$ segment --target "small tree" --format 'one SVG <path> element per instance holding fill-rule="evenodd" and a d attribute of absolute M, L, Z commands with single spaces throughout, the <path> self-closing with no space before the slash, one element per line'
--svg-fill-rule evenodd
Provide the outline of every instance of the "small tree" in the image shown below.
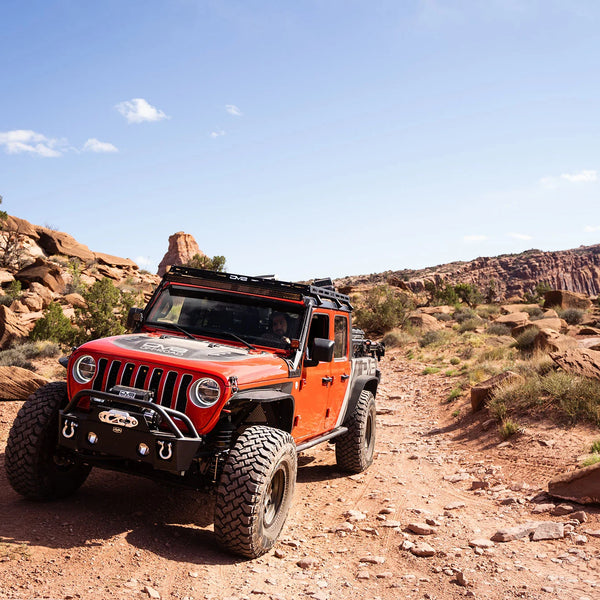
<path fill-rule="evenodd" d="M 223 272 L 226 265 L 226 260 L 225 256 L 217 255 L 211 258 L 205 255 L 195 254 L 190 261 L 187 262 L 184 266 L 201 269 Z"/>
<path fill-rule="evenodd" d="M 20 270 L 24 265 L 24 254 L 22 250 L 24 236 L 17 230 L 8 227 L 8 214 L 4 211 L 0 211 L 0 267 Z M 3 199 L 0 195 L 0 205 Z"/>
<path fill-rule="evenodd" d="M 475 286 L 471 284 L 460 283 L 454 286 L 455 293 L 456 293 L 462 302 L 466 303 L 469 307 L 474 308 L 483 301 L 483 297 L 479 289 Z"/>
<path fill-rule="evenodd" d="M 373 288 L 366 293 L 363 300 L 363 305 L 355 311 L 355 321 L 359 327 L 373 334 L 382 334 L 395 328 L 401 326 L 405 323 L 409 313 L 414 307 L 409 297 L 405 294 L 398 293 L 385 284 Z"/>
<path fill-rule="evenodd" d="M 79 328 L 79 341 L 82 341 L 123 334 L 126 330 L 126 321 L 129 310 L 138 300 L 137 294 L 125 292 L 118 289 L 109 278 L 103 278 L 92 285 L 82 290 L 82 294 L 86 303 L 86 308 L 76 308 L 76 321 Z"/>
<path fill-rule="evenodd" d="M 42 340 L 48 340 L 63 344 L 71 345 L 75 342 L 78 335 L 78 331 L 64 314 L 60 305 L 55 302 L 51 302 L 45 312 L 44 316 L 36 322 L 30 337 L 33 341 Z"/>

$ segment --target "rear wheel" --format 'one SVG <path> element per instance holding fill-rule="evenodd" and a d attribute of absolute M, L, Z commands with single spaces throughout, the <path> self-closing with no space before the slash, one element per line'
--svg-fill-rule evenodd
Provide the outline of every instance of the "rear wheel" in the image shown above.
<path fill-rule="evenodd" d="M 67 404 L 67 388 L 65 382 L 52 382 L 40 388 L 27 399 L 19 411 L 10 431 L 5 454 L 5 469 L 9 483 L 16 492 L 27 498 L 37 500 L 49 500 L 65 497 L 76 491 L 84 482 L 90 471 L 90 467 L 82 464 L 71 462 L 57 453 L 58 425 L 59 409 Z"/>
<path fill-rule="evenodd" d="M 270 550 L 275 543 L 284 525 L 291 505 L 297 472 L 297 460 L 295 443 L 290 435 L 283 431 L 264 426 L 251 426 L 242 433 L 227 458 L 216 494 L 214 528 L 217 541 L 221 547 L 236 554 L 251 558 L 255 558 Z"/>
<path fill-rule="evenodd" d="M 352 415 L 347 423 L 348 432 L 336 439 L 336 461 L 339 468 L 346 472 L 359 473 L 367 469 L 373 462 L 376 433 L 376 409 L 374 396 L 369 390 L 363 390 Z"/>

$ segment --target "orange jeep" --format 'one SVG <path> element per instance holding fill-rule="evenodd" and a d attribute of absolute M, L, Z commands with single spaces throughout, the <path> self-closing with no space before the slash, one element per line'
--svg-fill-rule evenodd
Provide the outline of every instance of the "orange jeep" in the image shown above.
<path fill-rule="evenodd" d="M 223 548 L 246 557 L 257 557 L 269 550 L 278 538 L 290 508 L 296 478 L 297 453 L 325 441 L 335 444 L 337 466 L 345 472 L 360 473 L 372 463 L 375 443 L 375 396 L 380 378 L 375 357 L 382 349 L 360 339 L 360 357 L 353 356 L 350 298 L 333 290 L 330 279 L 308 285 L 173 266 L 158 286 L 145 309 L 132 309 L 129 320 L 134 333 L 90 341 L 75 349 L 69 359 L 61 359 L 68 370 L 67 382 L 53 382 L 39 389 L 24 403 L 11 429 L 5 455 L 5 468 L 12 488 L 29 499 L 63 498 L 81 487 L 92 467 L 122 471 L 200 490 L 216 489 L 214 528 L 217 541 Z"/>

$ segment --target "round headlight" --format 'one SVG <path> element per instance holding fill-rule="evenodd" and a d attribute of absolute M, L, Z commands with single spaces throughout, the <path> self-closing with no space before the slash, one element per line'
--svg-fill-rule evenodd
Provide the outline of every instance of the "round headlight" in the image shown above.
<path fill-rule="evenodd" d="M 212 406 L 220 399 L 220 386 L 214 379 L 208 378 L 203 378 L 193 384 L 190 390 L 190 398 L 193 404 L 201 408 L 207 408 Z"/>
<path fill-rule="evenodd" d="M 96 372 L 96 363 L 93 357 L 88 355 L 84 355 L 76 360 L 72 371 L 72 375 L 77 383 L 84 384 L 89 382 L 93 379 Z"/>

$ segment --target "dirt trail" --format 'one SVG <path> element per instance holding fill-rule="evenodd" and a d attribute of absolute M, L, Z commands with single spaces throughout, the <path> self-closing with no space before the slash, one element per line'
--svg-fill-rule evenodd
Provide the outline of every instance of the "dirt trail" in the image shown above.
<path fill-rule="evenodd" d="M 594 433 L 584 428 L 566 431 L 531 427 L 517 440 L 503 446 L 493 426 L 484 431 L 485 414 L 457 419 L 443 402 L 452 387 L 446 378 L 437 375 L 421 376 L 423 365 L 392 355 L 381 362 L 384 378 L 378 396 L 378 451 L 374 465 L 362 475 L 347 477 L 336 471 L 332 446 L 321 446 L 301 455 L 295 502 L 281 541 L 273 552 L 255 561 L 238 560 L 218 551 L 212 537 L 212 497 L 158 486 L 142 479 L 95 470 L 77 495 L 63 502 L 44 504 L 25 502 L 10 489 L 0 469 L 0 599 L 136 598 L 253 599 L 291 600 L 310 597 L 315 600 L 419 598 L 445 600 L 464 596 L 490 600 L 515 598 L 577 600 L 600 598 L 600 538 L 584 532 L 600 530 L 598 510 L 586 508 L 588 522 L 568 524 L 566 538 L 532 542 L 528 538 L 487 546 L 497 530 L 534 521 L 568 523 L 571 517 L 532 512 L 540 503 L 531 501 L 553 475 L 571 465 Z M 6 437 L 20 403 L 0 403 L 0 460 L 3 464 Z"/>

